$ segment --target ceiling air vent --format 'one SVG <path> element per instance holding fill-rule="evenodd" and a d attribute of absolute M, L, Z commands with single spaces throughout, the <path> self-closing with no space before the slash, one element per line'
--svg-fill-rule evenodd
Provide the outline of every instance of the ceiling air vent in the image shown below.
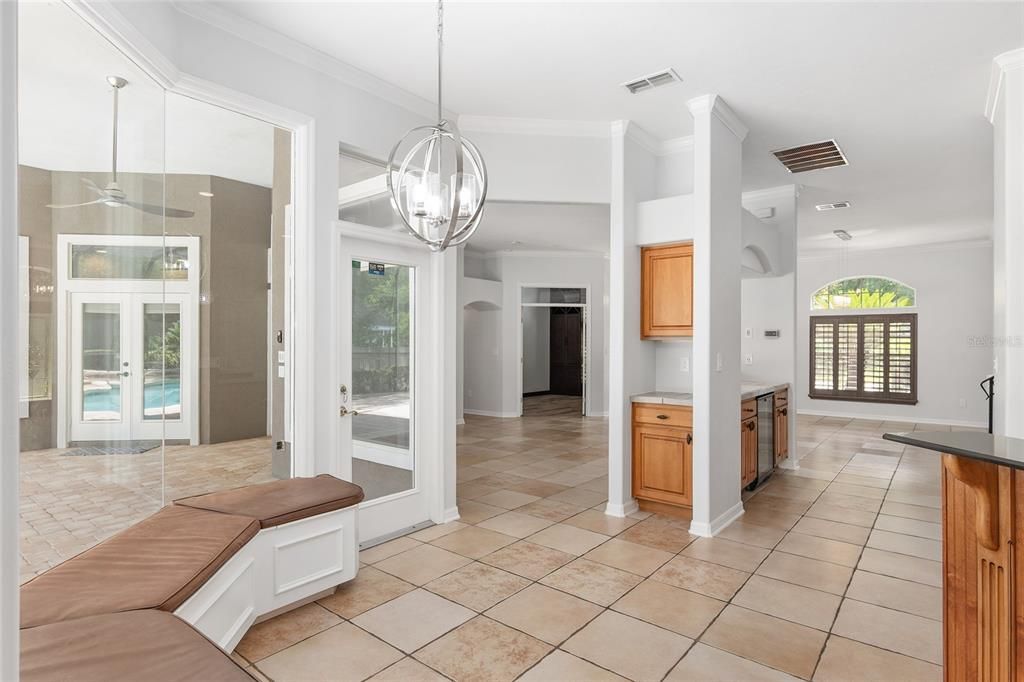
<path fill-rule="evenodd" d="M 849 241 L 853 239 L 852 235 L 846 231 L 841 229 L 836 229 L 838 230 L 833 230 L 833 234 L 838 238 L 843 241 Z"/>
<path fill-rule="evenodd" d="M 673 69 L 668 69 L 639 78 L 622 84 L 630 93 L 635 94 L 663 86 L 683 81 Z"/>
<path fill-rule="evenodd" d="M 849 208 L 851 205 L 849 201 L 840 201 L 842 202 L 829 203 L 817 205 L 815 207 L 817 211 L 829 211 L 833 210 Z"/>
<path fill-rule="evenodd" d="M 772 152 L 785 167 L 792 173 L 797 173 L 826 168 L 848 165 L 848 161 L 834 139 Z"/>

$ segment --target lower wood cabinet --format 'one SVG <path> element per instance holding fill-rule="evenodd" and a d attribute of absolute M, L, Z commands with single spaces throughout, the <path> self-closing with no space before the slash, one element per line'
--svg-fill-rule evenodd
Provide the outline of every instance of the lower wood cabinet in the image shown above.
<path fill-rule="evenodd" d="M 746 486 L 754 482 L 758 475 L 758 439 L 757 420 L 756 416 L 741 421 L 741 486 Z"/>
<path fill-rule="evenodd" d="M 788 406 L 775 407 L 774 424 L 774 441 L 775 463 L 777 466 L 780 462 L 788 457 L 788 426 L 789 422 L 788 413 Z"/>
<path fill-rule="evenodd" d="M 637 499 L 688 507 L 692 506 L 692 409 L 688 407 L 652 405 L 637 403 L 633 407 L 632 492 Z"/>

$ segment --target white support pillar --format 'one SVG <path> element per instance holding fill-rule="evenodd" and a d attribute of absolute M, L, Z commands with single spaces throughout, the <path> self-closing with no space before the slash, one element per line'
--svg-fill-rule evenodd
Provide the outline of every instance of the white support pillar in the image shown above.
<path fill-rule="evenodd" d="M 616 121 L 611 126 L 611 175 L 609 278 L 609 373 L 608 377 L 609 423 L 609 498 L 605 513 L 622 518 L 637 509 L 637 502 L 632 496 L 631 465 L 632 450 L 631 411 L 630 395 L 653 390 L 655 386 L 655 357 L 654 342 L 641 340 L 640 331 L 640 291 L 641 269 L 640 250 L 636 237 L 636 203 L 654 198 L 656 175 L 656 159 L 637 139 L 645 139 L 645 134 L 627 121 Z"/>
<path fill-rule="evenodd" d="M 743 513 L 740 491 L 740 287 L 742 143 L 748 130 L 718 95 L 705 95 L 689 101 L 688 106 L 694 120 L 694 258 L 693 413 L 693 514 L 690 533 L 711 537 Z"/>
<path fill-rule="evenodd" d="M 18 594 L 19 576 L 18 489 L 19 442 L 18 393 L 19 359 L 22 355 L 17 352 L 18 278 L 17 165 L 17 71 L 18 39 L 17 22 L 18 2 L 0 2 L 0 312 L 2 316 L 0 323 L 0 680 L 17 680 L 19 667 L 19 646 L 18 641 L 19 609 Z"/>
<path fill-rule="evenodd" d="M 457 334 L 461 309 L 458 299 L 460 250 L 454 248 L 431 255 L 431 289 L 433 305 L 429 313 L 432 318 L 432 345 L 436 353 L 433 359 L 435 388 L 431 392 L 437 397 L 433 423 L 437 430 L 436 438 L 438 475 L 435 480 L 439 487 L 438 504 L 431 511 L 431 519 L 436 523 L 446 523 L 458 519 L 456 470 L 457 466 L 456 422 L 457 398 Z"/>
<path fill-rule="evenodd" d="M 611 176 L 609 267 L 609 315 L 608 440 L 609 462 L 607 515 L 622 517 L 636 510 L 637 504 L 631 493 L 631 430 L 625 371 L 626 323 L 626 287 L 628 266 L 627 223 L 625 200 L 625 146 L 628 121 L 615 121 L 611 127 Z"/>
<path fill-rule="evenodd" d="M 994 373 L 995 377 L 994 433 L 1024 439 L 1024 358 L 1024 261 L 1024 138 L 1024 47 L 1001 55 L 994 60 L 986 114 L 994 127 L 994 177 L 993 270 L 995 296 L 993 314 Z"/>

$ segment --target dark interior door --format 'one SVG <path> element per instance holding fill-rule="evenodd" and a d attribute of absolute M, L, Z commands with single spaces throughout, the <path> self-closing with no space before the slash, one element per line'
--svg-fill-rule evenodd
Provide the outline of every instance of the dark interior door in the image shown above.
<path fill-rule="evenodd" d="M 560 395 L 583 396 L 582 359 L 583 320 L 580 308 L 550 308 L 550 393 Z"/>

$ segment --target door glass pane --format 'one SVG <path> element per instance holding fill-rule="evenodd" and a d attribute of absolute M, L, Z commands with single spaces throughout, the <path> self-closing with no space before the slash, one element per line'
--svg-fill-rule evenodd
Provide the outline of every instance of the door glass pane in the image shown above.
<path fill-rule="evenodd" d="M 352 380 L 350 409 L 359 412 L 352 417 L 353 449 L 353 479 L 365 489 L 367 500 L 414 488 L 413 413 L 412 381 L 413 351 L 410 331 L 413 324 L 413 268 L 381 262 L 352 260 Z"/>
<path fill-rule="evenodd" d="M 142 403 L 141 408 L 143 419 L 149 421 L 162 419 L 181 420 L 181 313 L 179 304 L 152 304 L 146 303 L 143 312 L 143 362 L 144 370 Z"/>
<path fill-rule="evenodd" d="M 85 303 L 82 309 L 81 365 L 82 369 L 82 420 L 90 422 L 120 421 L 122 416 L 121 397 L 122 362 L 120 345 L 121 327 L 121 317 L 120 306 L 115 303 Z"/>

